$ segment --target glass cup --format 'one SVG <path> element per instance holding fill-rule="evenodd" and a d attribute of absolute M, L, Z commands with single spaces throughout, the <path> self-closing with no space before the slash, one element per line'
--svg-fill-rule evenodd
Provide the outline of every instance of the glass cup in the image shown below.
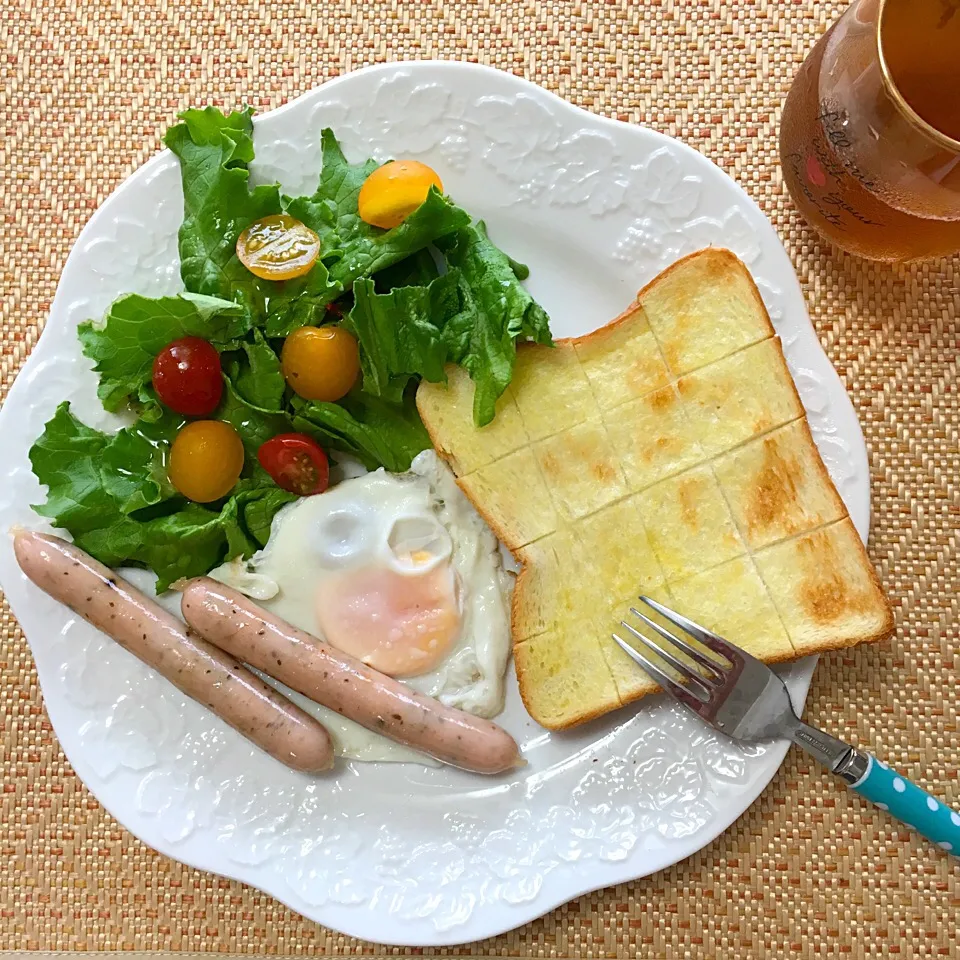
<path fill-rule="evenodd" d="M 960 0 L 857 0 L 821 39 L 802 66 L 784 104 L 780 132 L 780 152 L 783 175 L 794 202 L 813 227 L 839 247 L 865 258 L 890 261 L 925 259 L 960 251 Z"/>

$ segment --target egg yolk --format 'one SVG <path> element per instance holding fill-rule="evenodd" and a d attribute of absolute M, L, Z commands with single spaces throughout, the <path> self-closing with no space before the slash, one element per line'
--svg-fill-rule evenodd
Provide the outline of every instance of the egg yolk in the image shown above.
<path fill-rule="evenodd" d="M 328 642 L 383 673 L 399 678 L 416 676 L 433 670 L 450 650 L 460 631 L 460 616 L 452 572 L 446 564 L 441 565 L 421 574 L 406 575 L 380 567 L 355 570 L 325 580 L 317 591 L 317 613 L 320 629 Z M 414 563 L 423 562 L 412 556 Z"/>

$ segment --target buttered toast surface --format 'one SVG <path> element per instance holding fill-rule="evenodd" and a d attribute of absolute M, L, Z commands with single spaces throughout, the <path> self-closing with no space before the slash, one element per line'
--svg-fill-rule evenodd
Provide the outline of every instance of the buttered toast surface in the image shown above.
<path fill-rule="evenodd" d="M 850 519 L 817 451 L 778 340 L 749 271 L 731 252 L 711 248 L 682 259 L 651 282 L 622 316 L 585 337 L 559 341 L 555 347 L 520 345 L 514 376 L 491 424 L 478 430 L 472 420 L 473 384 L 461 368 L 449 367 L 447 384 L 420 384 L 417 405 L 436 449 L 455 472 L 461 487 L 522 566 L 514 591 L 512 621 L 515 660 L 521 693 L 530 715 L 547 728 L 562 729 L 605 713 L 658 688 L 610 639 L 616 624 L 640 592 L 665 602 L 771 663 L 886 637 L 894 628 L 891 610 Z"/>

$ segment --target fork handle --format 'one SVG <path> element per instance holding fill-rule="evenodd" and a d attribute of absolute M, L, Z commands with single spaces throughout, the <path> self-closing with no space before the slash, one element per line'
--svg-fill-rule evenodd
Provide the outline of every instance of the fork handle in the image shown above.
<path fill-rule="evenodd" d="M 955 811 L 891 768 L 887 763 L 860 751 L 852 751 L 852 762 L 844 763 L 844 767 L 855 770 L 865 759 L 866 769 L 859 778 L 849 783 L 851 789 L 867 799 L 954 856 L 960 856 L 960 813 Z M 838 773 L 849 781 L 844 769 L 837 769 Z"/>

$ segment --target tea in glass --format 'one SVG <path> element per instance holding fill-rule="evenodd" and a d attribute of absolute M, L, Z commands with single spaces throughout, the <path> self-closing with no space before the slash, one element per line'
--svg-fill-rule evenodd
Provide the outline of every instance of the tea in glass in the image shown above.
<path fill-rule="evenodd" d="M 866 258 L 895 261 L 930 258 L 960 251 L 960 0 L 857 0 L 819 42 L 800 69 L 784 105 L 780 133 L 780 153 L 784 179 L 795 203 L 812 226 L 838 246 Z"/>

